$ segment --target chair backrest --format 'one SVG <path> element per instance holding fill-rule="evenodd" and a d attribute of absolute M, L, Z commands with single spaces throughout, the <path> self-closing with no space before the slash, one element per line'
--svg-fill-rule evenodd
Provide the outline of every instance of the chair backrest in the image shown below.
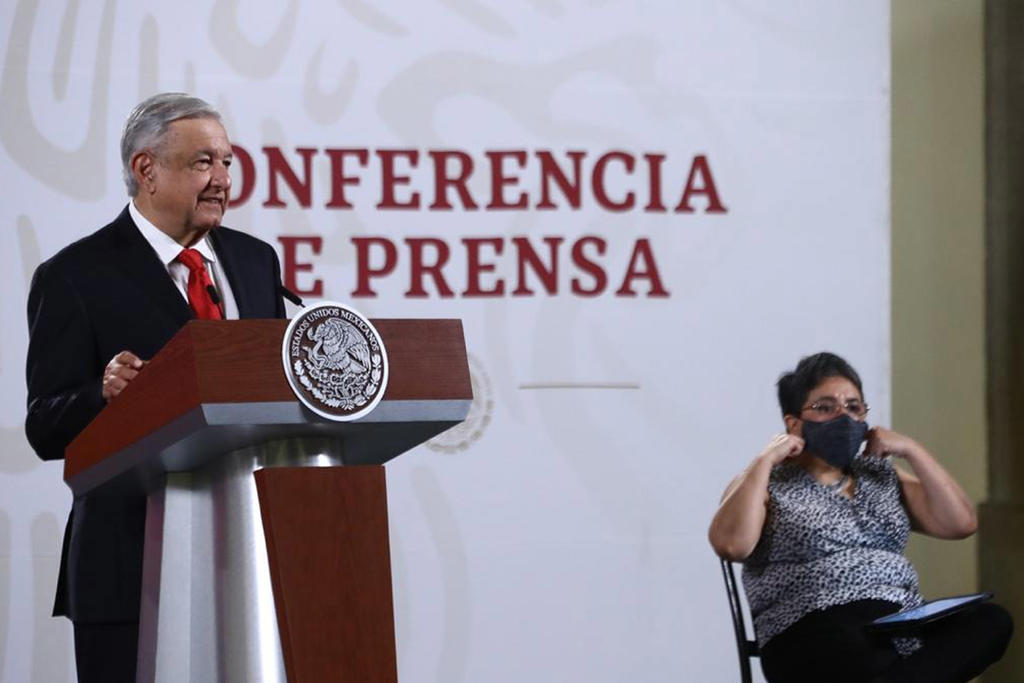
<path fill-rule="evenodd" d="M 737 646 L 742 683 L 752 683 L 750 658 L 759 655 L 759 651 L 756 640 L 751 640 L 747 638 L 745 622 L 740 599 L 740 593 L 733 566 L 731 562 L 721 559 L 721 565 L 729 602 Z"/>

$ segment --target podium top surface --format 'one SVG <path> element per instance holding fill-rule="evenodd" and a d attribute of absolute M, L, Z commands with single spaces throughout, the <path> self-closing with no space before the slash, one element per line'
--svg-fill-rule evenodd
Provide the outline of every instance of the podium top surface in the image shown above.
<path fill-rule="evenodd" d="M 77 496 L 135 469 L 145 469 L 147 481 L 162 472 L 192 469 L 219 450 L 238 448 L 272 439 L 307 435 L 336 436 L 350 443 L 349 454 L 357 462 L 382 462 L 464 419 L 473 397 L 461 321 L 456 319 L 373 319 L 389 354 L 390 376 L 382 402 L 370 414 L 354 422 L 339 423 L 317 416 L 299 403 L 284 376 L 280 348 L 288 320 L 191 321 L 178 332 L 126 388 L 70 443 L 65 455 L 65 480 Z M 138 481 L 133 486 L 149 486 Z"/>

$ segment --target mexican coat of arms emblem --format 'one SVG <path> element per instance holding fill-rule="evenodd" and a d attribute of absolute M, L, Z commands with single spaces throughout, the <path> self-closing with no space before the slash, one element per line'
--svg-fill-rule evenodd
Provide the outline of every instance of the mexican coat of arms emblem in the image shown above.
<path fill-rule="evenodd" d="M 336 302 L 322 302 L 306 308 L 290 322 L 283 340 L 282 353 L 285 374 L 295 394 L 306 407 L 323 417 L 339 421 L 355 420 L 368 414 L 383 397 L 388 378 L 388 363 L 386 351 L 380 335 L 369 320 L 350 307 Z"/>

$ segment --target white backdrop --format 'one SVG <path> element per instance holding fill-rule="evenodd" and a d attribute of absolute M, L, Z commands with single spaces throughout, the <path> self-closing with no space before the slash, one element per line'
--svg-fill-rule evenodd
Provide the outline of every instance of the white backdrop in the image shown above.
<path fill-rule="evenodd" d="M 228 0 L 188 3 L 13 0 L 0 4 L 2 55 L 0 265 L 5 273 L 0 332 L 0 670 L 5 681 L 72 681 L 70 627 L 49 617 L 62 525 L 70 502 L 59 463 L 40 464 L 23 439 L 26 286 L 37 262 L 112 219 L 125 203 L 117 145 L 125 115 L 139 99 L 163 90 L 188 90 L 220 107 L 231 139 L 253 158 L 253 193 L 224 220 L 283 248 L 279 237 L 323 237 L 318 255 L 303 241 L 296 256 L 312 268 L 294 275 L 300 290 L 321 280 L 324 297 L 344 301 L 374 317 L 458 317 L 464 320 L 477 398 L 470 422 L 388 465 L 399 668 L 402 681 L 729 681 L 737 679 L 735 652 L 718 564 L 706 540 L 706 528 L 724 486 L 780 427 L 773 381 L 805 354 L 828 348 L 846 356 L 861 372 L 876 421 L 889 415 L 889 3 L 880 0 L 819 3 L 707 0 L 486 2 L 470 0 L 395 3 Z M 428 152 L 462 150 L 475 165 L 466 187 L 480 207 L 431 208 L 437 186 Z M 451 252 L 443 273 L 453 297 L 426 279 L 426 296 L 409 296 L 411 257 L 405 238 L 434 238 Z M 553 293 L 527 274 L 531 296 L 512 296 L 519 273 L 513 237 L 526 237 L 546 262 L 548 237 L 563 238 Z M 552 186 L 555 209 L 536 209 L 541 196 L 538 150 L 549 150 L 564 169 L 571 169 L 570 151 L 584 152 L 578 208 Z M 383 237 L 397 247 L 394 271 L 371 282 L 377 296 L 353 296 L 360 264 L 352 237 Z M 418 209 L 381 209 L 381 149 L 418 149 L 417 168 L 399 158 L 397 199 L 423 194 Z M 527 193 L 527 209 L 492 209 L 488 150 L 523 150 L 525 169 L 506 161 L 505 202 Z M 345 173 L 360 179 L 345 191 L 352 208 L 328 208 L 333 180 L 327 148 L 367 148 L 366 168 L 347 158 Z M 273 182 L 265 147 L 276 148 L 311 192 L 308 207 L 276 176 L 282 208 L 264 206 Z M 502 296 L 468 297 L 466 237 L 493 240 L 480 250 L 482 288 L 506 281 Z M 591 180 L 598 158 L 619 150 L 637 161 L 630 175 L 619 156 L 608 161 L 603 185 L 612 202 L 636 191 L 636 206 L 619 212 L 604 206 Z M 571 284 L 595 289 L 597 267 L 580 267 L 571 249 L 585 234 L 605 241 L 603 257 L 591 241 L 585 249 L 608 280 L 597 296 L 577 296 Z M 635 296 L 616 295 L 637 243 L 649 245 L 631 283 Z M 691 179 L 690 213 L 675 211 L 696 157 L 707 161 Z M 660 187 L 665 210 L 646 210 L 652 183 Z M 658 181 L 651 180 L 645 155 L 663 155 Z M 308 179 L 299 148 L 315 148 Z"/>

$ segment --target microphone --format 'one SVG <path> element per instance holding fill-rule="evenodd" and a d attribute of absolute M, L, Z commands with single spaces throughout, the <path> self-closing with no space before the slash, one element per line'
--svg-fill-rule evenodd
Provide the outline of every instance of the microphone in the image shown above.
<path fill-rule="evenodd" d="M 210 298 L 215 305 L 220 306 L 221 302 L 221 298 L 214 285 L 209 283 L 206 287 L 206 290 L 210 297 Z"/>
<path fill-rule="evenodd" d="M 294 304 L 304 308 L 305 306 L 301 298 L 291 290 L 282 284 L 278 284 L 277 287 L 279 294 L 280 294 Z"/>

